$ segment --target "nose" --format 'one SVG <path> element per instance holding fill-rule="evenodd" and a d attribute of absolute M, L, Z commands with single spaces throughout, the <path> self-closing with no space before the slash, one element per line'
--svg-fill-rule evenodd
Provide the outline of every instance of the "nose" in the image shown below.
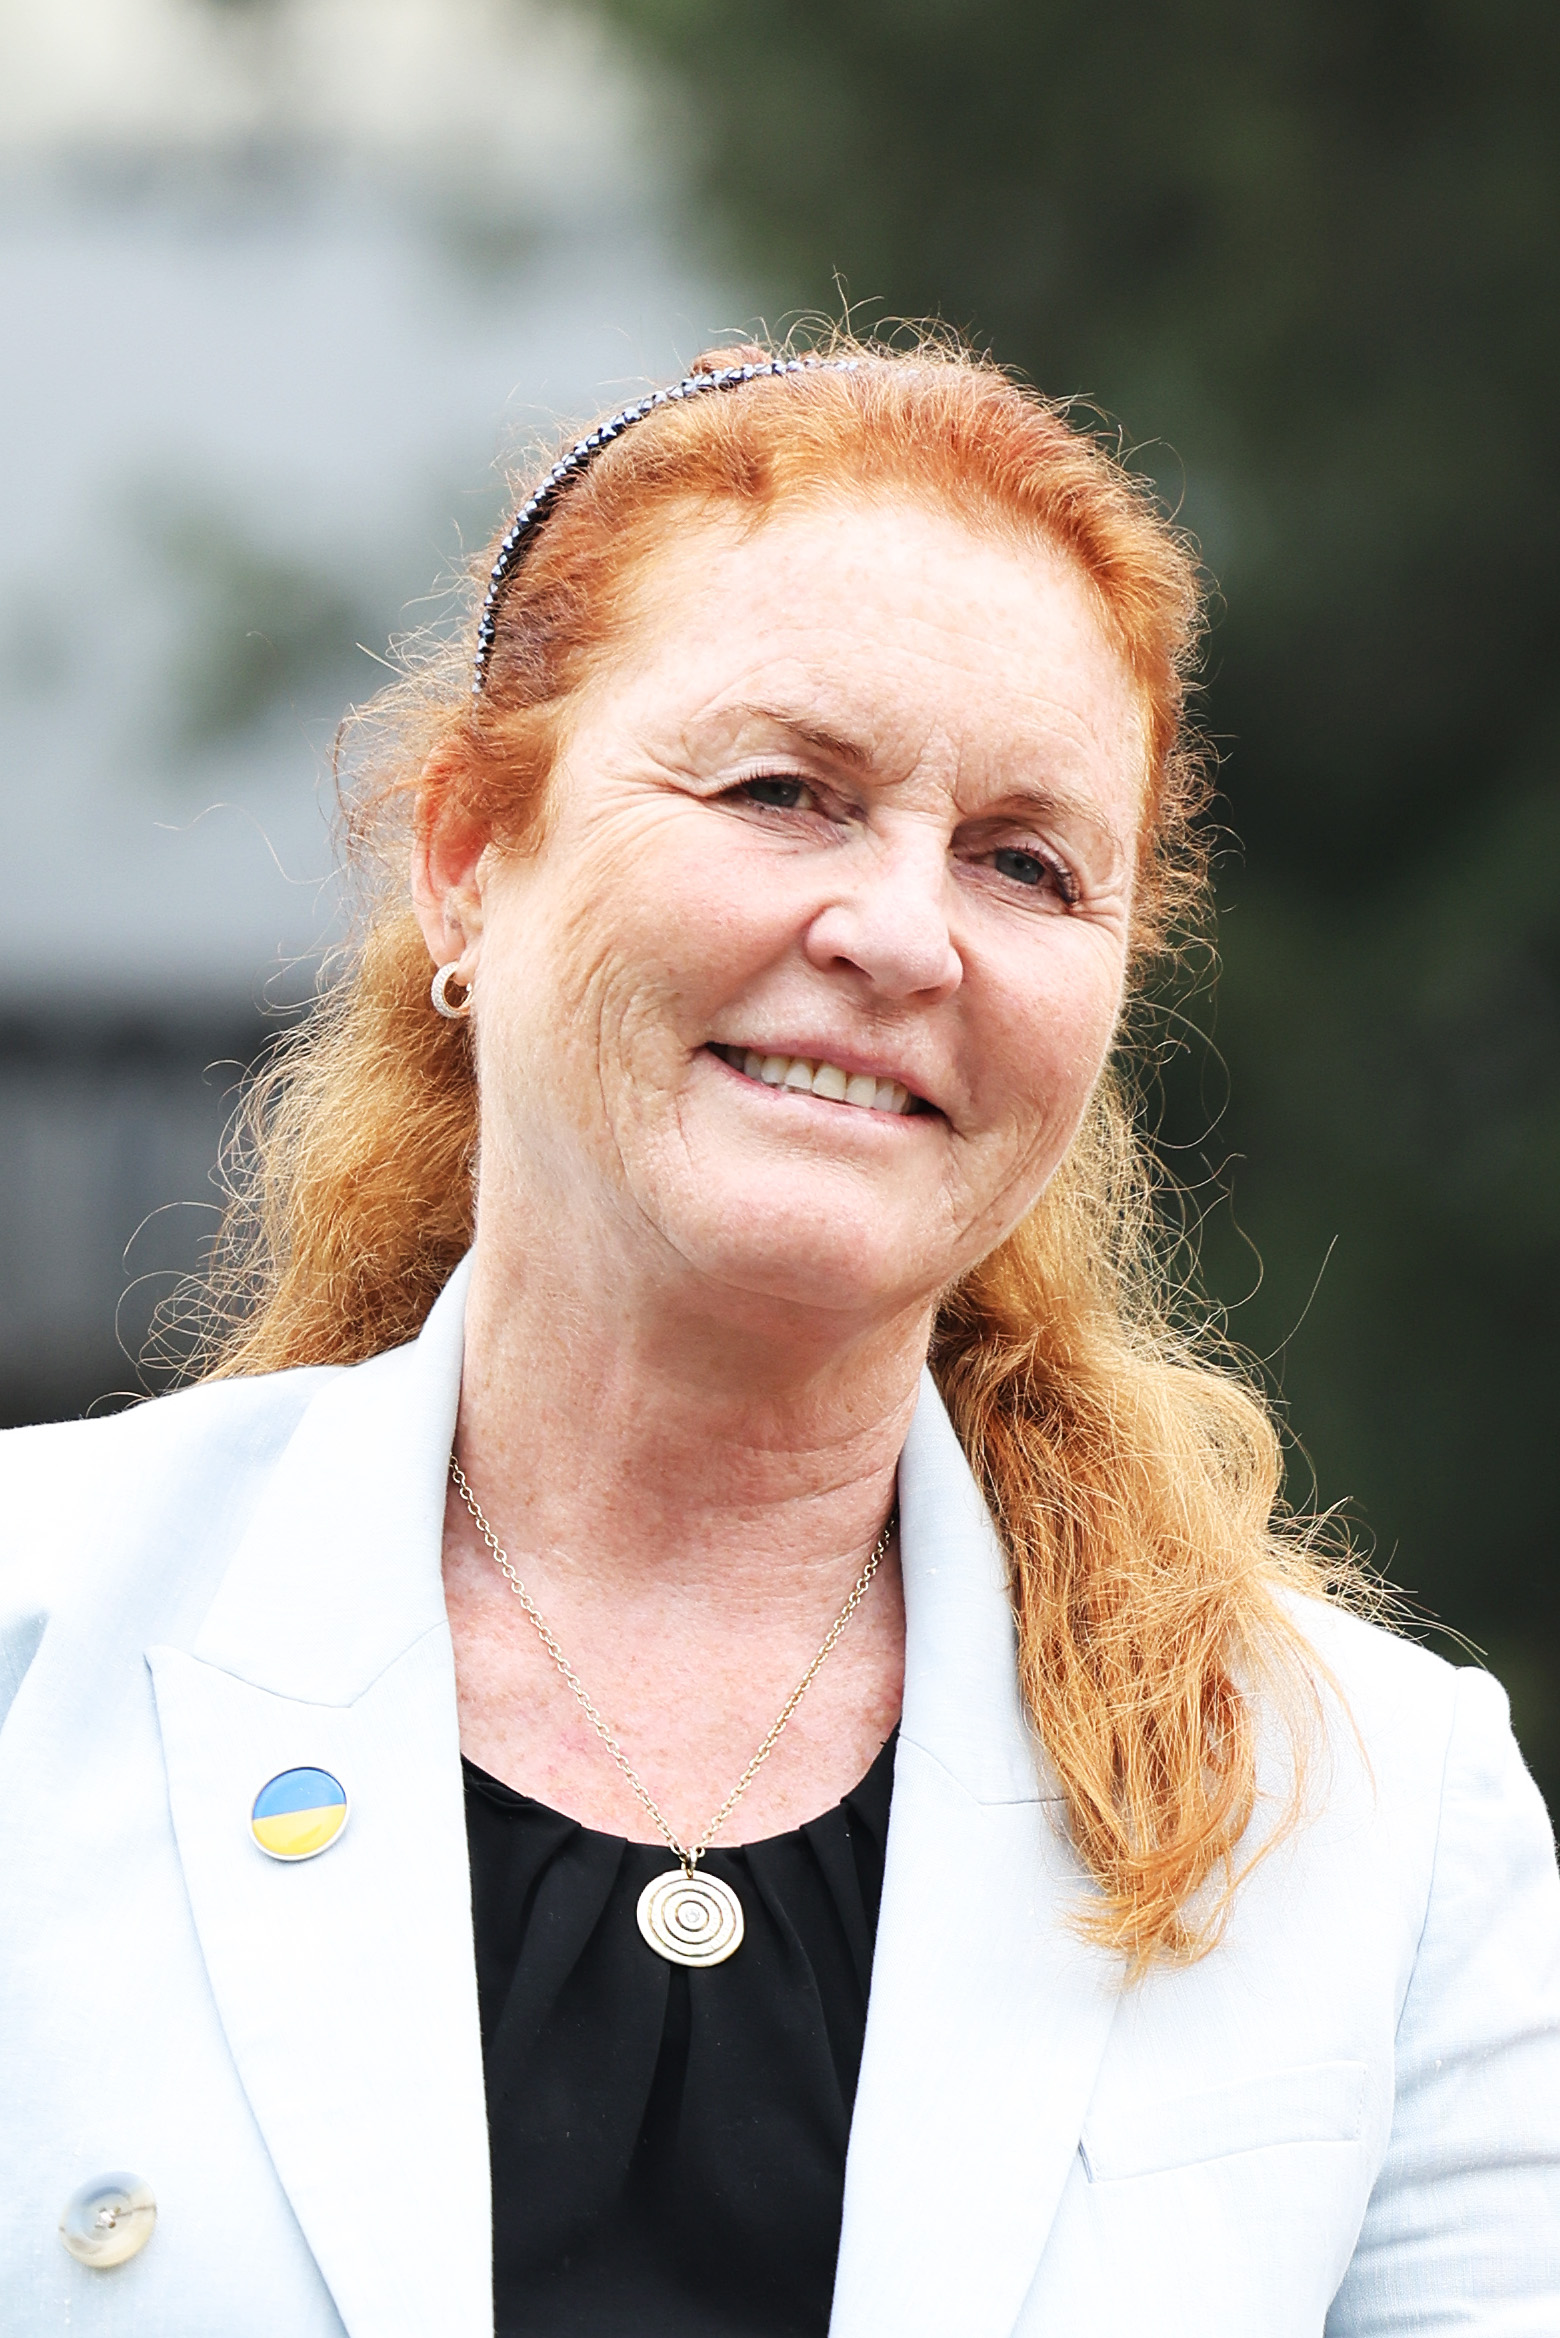
<path fill-rule="evenodd" d="M 958 989 L 964 970 L 948 926 L 946 846 L 941 836 L 916 832 L 893 840 L 865 837 L 843 858 L 837 883 L 808 926 L 804 945 L 810 963 L 825 971 L 854 970 L 880 995 L 898 1001 L 938 1002 Z"/>

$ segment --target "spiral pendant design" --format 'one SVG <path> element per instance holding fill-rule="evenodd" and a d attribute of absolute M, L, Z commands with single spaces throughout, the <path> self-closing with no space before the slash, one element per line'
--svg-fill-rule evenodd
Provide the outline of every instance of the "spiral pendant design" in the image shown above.
<path fill-rule="evenodd" d="M 730 1957 L 742 1943 L 745 1921 L 739 1897 L 727 1884 L 712 1876 L 677 1868 L 652 1880 L 641 1893 L 637 1907 L 637 1921 L 646 1943 L 668 1962 L 687 1967 L 710 1967 Z"/>

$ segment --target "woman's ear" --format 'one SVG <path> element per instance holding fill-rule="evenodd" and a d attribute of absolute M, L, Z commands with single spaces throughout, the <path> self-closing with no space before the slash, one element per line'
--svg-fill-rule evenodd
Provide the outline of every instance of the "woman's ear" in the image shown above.
<path fill-rule="evenodd" d="M 457 964 L 461 981 L 470 983 L 484 920 L 482 856 L 490 841 L 485 831 L 457 808 L 458 798 L 449 764 L 450 749 L 441 747 L 428 759 L 419 786 L 410 871 L 413 908 L 435 965 Z"/>

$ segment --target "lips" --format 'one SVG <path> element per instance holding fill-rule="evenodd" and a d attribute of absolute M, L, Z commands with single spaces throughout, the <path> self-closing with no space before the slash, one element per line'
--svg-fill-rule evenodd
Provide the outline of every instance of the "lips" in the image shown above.
<path fill-rule="evenodd" d="M 927 1109 L 900 1081 L 866 1072 L 851 1072 L 824 1059 L 765 1052 L 712 1042 L 709 1050 L 742 1075 L 755 1082 L 891 1116 L 904 1116 Z"/>

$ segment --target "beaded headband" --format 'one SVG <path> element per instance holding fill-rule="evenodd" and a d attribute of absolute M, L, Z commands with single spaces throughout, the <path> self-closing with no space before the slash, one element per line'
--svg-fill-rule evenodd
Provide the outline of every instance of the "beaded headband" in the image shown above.
<path fill-rule="evenodd" d="M 661 407 L 712 391 L 731 389 L 756 379 L 787 376 L 810 370 L 855 371 L 860 361 L 854 359 L 789 358 L 729 367 L 690 376 L 621 410 L 580 441 L 553 466 L 512 521 L 500 545 L 486 591 L 473 666 L 472 696 L 481 697 L 495 638 L 498 611 L 510 581 L 540 524 L 554 507 L 562 491 L 602 447 Z"/>

